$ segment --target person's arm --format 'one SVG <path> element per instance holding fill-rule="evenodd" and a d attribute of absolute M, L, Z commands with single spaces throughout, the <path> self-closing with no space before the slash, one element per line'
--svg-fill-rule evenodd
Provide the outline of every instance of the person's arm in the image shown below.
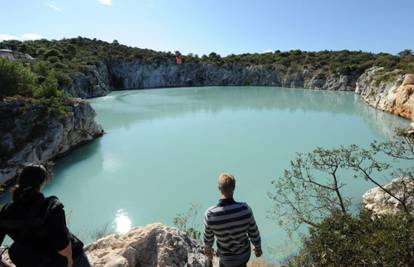
<path fill-rule="evenodd" d="M 66 258 L 68 263 L 68 267 L 73 266 L 72 249 L 71 243 L 69 237 L 69 232 L 67 228 L 65 214 L 63 206 L 59 207 L 55 208 L 48 218 L 47 221 L 50 238 L 53 247 L 55 251 L 56 251 L 62 256 Z"/>
<path fill-rule="evenodd" d="M 4 247 L 2 248 L 5 249 L 1 251 L 0 262 L 0 267 L 11 267 L 13 266 L 3 260 L 2 257 L 5 252 L 6 254 L 6 248 Z M 3 242 L 6 235 L 6 233 L 1 227 L 0 230 L 0 246 L 1 246 Z M 3 206 L 0 212 L 0 218 L 3 218 L 4 214 L 5 211 L 4 211 L 7 205 L 6 205 L 4 206 Z"/>
<path fill-rule="evenodd" d="M 2 257 L 4 253 L 6 253 L 7 248 L 3 247 L 1 248 L 3 249 L 0 253 L 1 253 L 0 262 L 0 267 L 13 267 L 12 265 L 2 259 L 4 258 Z M 0 232 L 0 245 L 1 245 L 5 237 L 5 233 L 1 231 Z"/>
<path fill-rule="evenodd" d="M 57 252 L 60 254 L 60 255 L 66 258 L 68 263 L 67 265 L 68 267 L 72 267 L 73 265 L 72 248 L 70 240 L 69 243 L 63 250 Z"/>
<path fill-rule="evenodd" d="M 214 234 L 212 230 L 209 225 L 208 220 L 207 211 L 205 215 L 204 224 L 205 228 L 204 229 L 204 247 L 205 255 L 209 257 L 210 258 L 212 258 L 214 254 L 213 246 L 214 242 Z"/>
<path fill-rule="evenodd" d="M 14 267 L 14 266 L 2 260 L 0 262 L 0 267 Z"/>
<path fill-rule="evenodd" d="M 252 211 L 250 207 L 249 208 L 251 216 L 251 219 L 249 223 L 248 231 L 248 235 L 251 242 L 254 246 L 255 247 L 254 249 L 256 257 L 260 257 L 262 254 L 261 243 L 261 239 L 259 230 L 257 225 Z"/>
<path fill-rule="evenodd" d="M 8 263 L 9 262 L 4 261 L 2 257 L 0 259 L 0 267 L 12 267 L 14 266 Z M 1 245 L 5 237 L 5 233 L 0 231 L 0 245 Z M 4 252 L 5 253 L 6 253 L 5 249 L 7 248 L 3 247 L 4 250 L 1 251 L 3 257 Z"/>

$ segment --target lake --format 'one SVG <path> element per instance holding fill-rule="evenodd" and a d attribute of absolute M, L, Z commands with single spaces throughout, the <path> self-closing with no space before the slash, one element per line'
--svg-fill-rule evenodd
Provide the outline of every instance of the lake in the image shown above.
<path fill-rule="evenodd" d="M 285 244 L 287 237 L 284 231 L 268 217 L 272 204 L 267 195 L 272 190 L 271 181 L 280 177 L 297 152 L 308 152 L 318 146 L 332 147 L 354 143 L 365 146 L 374 140 L 385 140 L 392 137 L 394 128 L 408 126 L 408 121 L 372 108 L 351 92 L 339 92 L 269 87 L 196 87 L 190 88 L 156 89 L 112 92 L 110 95 L 90 100 L 97 113 L 97 119 L 103 126 L 106 132 L 105 136 L 75 150 L 66 157 L 57 161 L 54 172 L 54 180 L 45 188 L 45 193 L 59 196 L 65 205 L 71 230 L 88 243 L 101 230 L 124 232 L 133 226 L 157 222 L 172 225 L 175 216 L 186 211 L 193 205 L 197 205 L 199 213 L 195 223 L 200 225 L 206 208 L 215 204 L 218 200 L 217 177 L 222 171 L 233 172 L 237 180 L 235 199 L 247 203 L 252 207 L 261 232 L 265 250 L 283 245 L 285 250 L 279 250 L 276 257 L 283 257 L 295 250 L 297 245 L 292 243 Z M 373 185 L 360 181 L 355 181 L 346 188 L 348 194 L 359 200 L 363 193 Z"/>

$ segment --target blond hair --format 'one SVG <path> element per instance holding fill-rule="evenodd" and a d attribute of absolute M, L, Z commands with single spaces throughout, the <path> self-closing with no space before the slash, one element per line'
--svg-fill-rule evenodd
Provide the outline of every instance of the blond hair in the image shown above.
<path fill-rule="evenodd" d="M 220 174 L 218 184 L 219 182 L 219 189 L 222 193 L 227 194 L 232 194 L 235 188 L 236 180 L 235 182 L 235 177 L 230 173 L 225 172 Z"/>

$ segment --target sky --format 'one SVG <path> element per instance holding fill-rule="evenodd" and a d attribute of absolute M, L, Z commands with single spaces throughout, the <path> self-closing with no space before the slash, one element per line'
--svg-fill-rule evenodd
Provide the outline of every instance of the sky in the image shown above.
<path fill-rule="evenodd" d="M 42 38 L 51 39 L 60 39 L 80 36 L 110 41 L 116 40 L 123 44 L 162 51 L 179 51 L 183 53 L 207 54 L 213 51 L 222 55 L 297 49 L 311 51 L 344 49 L 396 53 L 404 49 L 414 49 L 414 21 L 413 16 L 414 0 L 0 0 L 0 39 L 16 39 L 25 40 Z"/>

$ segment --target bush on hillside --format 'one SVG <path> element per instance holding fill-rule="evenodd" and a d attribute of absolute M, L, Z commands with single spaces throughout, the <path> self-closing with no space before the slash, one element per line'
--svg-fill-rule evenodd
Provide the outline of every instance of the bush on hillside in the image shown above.
<path fill-rule="evenodd" d="M 34 87 L 33 92 L 33 96 L 36 98 L 45 98 L 57 97 L 61 97 L 65 96 L 63 90 L 59 89 L 58 81 L 55 76 L 54 73 L 50 73 L 46 78 L 43 83 L 42 83 L 38 86 Z"/>
<path fill-rule="evenodd" d="M 397 266 L 414 266 L 414 218 L 411 216 L 399 215 L 395 216 L 391 215 L 374 219 L 368 214 L 362 213 L 358 216 L 343 216 L 338 212 L 333 212 L 330 216 L 325 219 L 316 227 L 311 227 L 309 235 L 305 239 L 303 248 L 299 256 L 295 257 L 292 261 L 291 266 Z"/>
<path fill-rule="evenodd" d="M 32 92 L 32 88 L 36 86 L 36 76 L 28 68 L 24 66 L 22 62 L 7 60 L 9 59 L 0 58 L 0 95 L 1 97 L 17 95 L 30 96 Z"/>
<path fill-rule="evenodd" d="M 359 51 L 350 51 L 346 50 L 336 51 L 330 51 L 308 52 L 299 50 L 283 51 L 275 50 L 277 51 L 262 53 L 248 53 L 236 55 L 231 55 L 223 57 L 218 54 L 213 52 L 208 55 L 204 55 L 200 57 L 191 54 L 182 56 L 183 62 L 203 62 L 227 66 L 231 64 L 256 65 L 254 64 L 284 66 L 288 68 L 302 68 L 306 66 L 312 66 L 332 73 L 349 74 L 360 74 L 369 67 L 376 66 L 383 67 L 387 70 L 398 68 L 405 72 L 414 72 L 414 59 L 411 50 L 407 49 L 398 55 L 393 55 L 385 53 L 379 53 L 377 54 Z M 100 61 L 121 59 L 126 60 L 134 60 L 138 59 L 147 62 L 156 62 L 169 61 L 174 62 L 175 56 L 172 52 L 158 52 L 153 50 L 130 47 L 120 44 L 115 41 L 111 43 L 93 39 L 78 37 L 78 38 L 58 40 L 60 41 L 38 40 L 21 42 L 17 41 L 6 41 L 0 42 L 0 48 L 5 48 L 28 53 L 39 60 L 46 60 L 55 64 L 63 71 L 69 73 L 75 70 L 81 70 L 87 65 L 93 65 Z"/>
<path fill-rule="evenodd" d="M 414 137 L 404 134 L 393 141 L 385 142 L 373 142 L 369 148 L 364 148 L 354 145 L 331 149 L 318 148 L 309 153 L 297 155 L 295 159 L 291 161 L 291 167 L 285 171 L 283 176 L 273 182 L 276 190 L 269 195 L 274 202 L 274 216 L 283 227 L 290 233 L 294 233 L 303 225 L 308 225 L 309 234 L 304 235 L 304 243 L 299 255 L 290 262 L 289 266 L 414 266 L 414 219 L 413 214 L 410 210 L 409 188 L 405 181 L 401 181 L 402 185 L 402 192 L 392 192 L 383 186 L 380 178 L 385 170 L 393 177 L 413 177 L 414 170 L 412 162 L 414 158 Z M 356 200 L 344 194 L 344 188 L 347 183 L 352 183 L 353 179 L 364 180 L 381 189 L 387 196 L 398 204 L 399 211 L 397 215 L 381 216 L 370 214 L 363 210 L 357 215 L 355 209 L 360 200 Z M 405 169 L 393 170 L 393 165 L 398 159 L 409 163 Z"/>

